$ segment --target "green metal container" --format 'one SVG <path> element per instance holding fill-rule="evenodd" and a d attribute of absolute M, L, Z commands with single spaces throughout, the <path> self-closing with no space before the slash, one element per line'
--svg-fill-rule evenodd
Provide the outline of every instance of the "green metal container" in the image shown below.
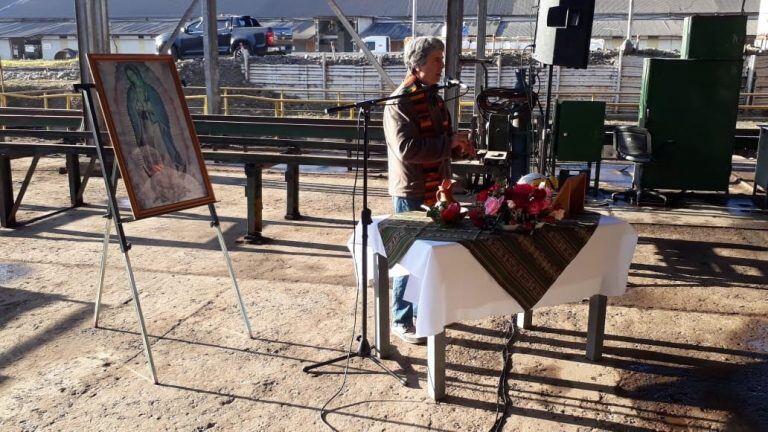
<path fill-rule="evenodd" d="M 605 109 L 605 102 L 599 101 L 559 101 L 555 107 L 554 130 L 555 155 L 558 161 L 568 161 L 595 162 L 601 160 L 604 135 Z"/>
<path fill-rule="evenodd" d="M 663 59 L 646 59 L 644 64 L 639 113 L 639 126 L 649 129 L 652 140 L 652 162 L 645 165 L 640 183 L 644 188 L 709 191 L 728 191 L 731 168 L 742 66 L 742 61 Z"/>
<path fill-rule="evenodd" d="M 727 15 L 711 16 L 695 15 L 685 18 L 684 24 L 681 54 L 681 59 L 697 59 L 742 60 L 744 48 L 746 40 L 747 15 Z"/>

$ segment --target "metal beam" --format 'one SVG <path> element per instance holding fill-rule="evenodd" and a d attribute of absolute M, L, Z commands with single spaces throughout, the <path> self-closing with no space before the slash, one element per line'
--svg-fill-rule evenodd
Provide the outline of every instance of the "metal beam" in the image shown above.
<path fill-rule="evenodd" d="M 204 62 L 206 86 L 206 91 L 208 111 L 206 114 L 220 114 L 221 101 L 220 96 L 220 80 L 218 60 L 217 12 L 216 0 L 206 0 L 202 2 L 202 12 L 204 27 L 203 41 L 204 49 Z"/>
<path fill-rule="evenodd" d="M 385 86 L 392 92 L 396 87 L 395 84 L 373 54 L 372 54 L 341 10 L 334 0 L 327 0 L 327 2 L 334 13 L 358 46 L 363 52 L 367 59 L 378 72 Z"/>
<path fill-rule="evenodd" d="M 487 12 L 487 0 L 478 0 L 477 24 L 476 47 L 476 59 L 480 61 L 485 60 L 485 44 L 486 34 Z M 485 74 L 485 66 L 480 63 L 476 64 L 475 77 L 475 95 L 479 94 L 482 88 L 483 87 L 487 87 L 487 83 L 484 82 Z"/>
<path fill-rule="evenodd" d="M 460 66 L 459 62 L 460 58 L 463 23 L 463 18 L 464 0 L 448 0 L 446 25 L 447 29 L 446 34 L 446 50 L 445 54 L 446 60 L 446 65 L 445 76 L 454 79 L 460 79 Z M 446 106 L 451 116 L 454 130 L 458 128 L 459 114 L 459 87 L 455 87 L 445 90 L 445 94 Z"/>
<path fill-rule="evenodd" d="M 186 10 L 177 24 L 171 35 L 167 41 L 159 48 L 159 53 L 167 53 L 173 43 L 180 32 L 181 29 L 187 21 L 189 21 L 194 11 L 197 7 L 199 3 L 199 0 L 192 0 L 189 6 Z"/>

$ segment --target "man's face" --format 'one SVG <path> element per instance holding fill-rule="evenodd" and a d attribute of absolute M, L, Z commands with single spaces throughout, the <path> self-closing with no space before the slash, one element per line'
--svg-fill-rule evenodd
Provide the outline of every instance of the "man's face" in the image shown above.
<path fill-rule="evenodd" d="M 431 85 L 439 83 L 445 65 L 443 58 L 443 50 L 434 50 L 428 55 L 426 63 L 424 65 L 415 67 L 416 76 L 424 85 Z"/>

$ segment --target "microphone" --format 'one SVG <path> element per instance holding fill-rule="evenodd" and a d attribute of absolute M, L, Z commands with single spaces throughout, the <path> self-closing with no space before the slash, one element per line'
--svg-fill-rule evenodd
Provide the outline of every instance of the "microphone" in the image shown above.
<path fill-rule="evenodd" d="M 469 87 L 458 79 L 446 78 L 445 81 L 445 85 L 449 87 L 458 87 L 462 90 L 465 90 Z"/>

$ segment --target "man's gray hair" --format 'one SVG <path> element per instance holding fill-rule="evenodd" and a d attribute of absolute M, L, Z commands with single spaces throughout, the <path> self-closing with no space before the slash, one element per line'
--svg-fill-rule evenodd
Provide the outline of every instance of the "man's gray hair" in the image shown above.
<path fill-rule="evenodd" d="M 408 71 L 412 71 L 416 67 L 426 64 L 428 56 L 433 52 L 437 50 L 445 51 L 445 44 L 439 38 L 433 37 L 427 37 L 423 36 L 412 39 L 410 43 L 405 47 L 403 59 Z"/>

